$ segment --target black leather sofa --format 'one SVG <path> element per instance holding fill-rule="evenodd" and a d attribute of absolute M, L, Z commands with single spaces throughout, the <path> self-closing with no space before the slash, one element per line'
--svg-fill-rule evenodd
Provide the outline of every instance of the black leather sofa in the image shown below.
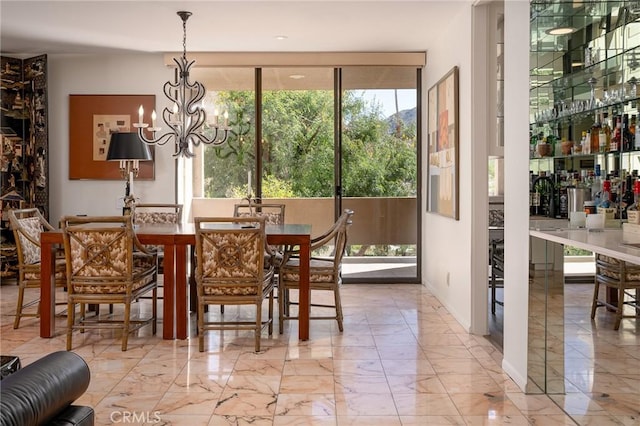
<path fill-rule="evenodd" d="M 52 425 L 56 426 L 67 425 L 89 426 L 94 425 L 94 410 L 90 407 L 71 404 L 87 390 L 90 380 L 90 372 L 85 360 L 73 352 L 59 351 L 50 354 L 24 367 L 0 381 L 0 426 L 11 426 Z"/>

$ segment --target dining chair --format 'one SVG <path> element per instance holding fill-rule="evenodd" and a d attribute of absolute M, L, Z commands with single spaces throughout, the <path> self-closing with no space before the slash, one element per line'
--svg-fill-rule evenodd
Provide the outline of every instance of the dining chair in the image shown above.
<path fill-rule="evenodd" d="M 234 205 L 234 217 L 240 217 L 261 216 L 266 218 L 266 224 L 284 224 L 285 220 L 285 204 L 263 203 L 242 203 Z"/>
<path fill-rule="evenodd" d="M 214 218 L 194 217 L 196 237 L 196 265 L 197 307 L 199 351 L 204 352 L 204 333 L 208 330 L 253 330 L 255 335 L 255 351 L 259 353 L 262 331 L 266 326 L 270 336 L 273 330 L 273 307 L 274 269 L 272 264 L 264 262 L 266 242 L 265 226 L 266 217 Z M 256 313 L 254 321 L 240 318 L 234 321 L 225 321 L 221 313 L 219 321 L 205 317 L 205 308 L 209 305 L 255 305 Z M 268 299 L 268 316 L 265 322 L 262 318 L 262 307 L 264 299 Z"/>
<path fill-rule="evenodd" d="M 234 217 L 252 217 L 256 216 L 265 218 L 266 224 L 277 225 L 284 224 L 285 220 L 285 204 L 253 203 L 240 203 L 234 205 Z M 275 268 L 274 272 L 277 276 L 279 272 L 279 267 L 282 261 L 284 248 L 270 245 L 265 255 L 265 262 L 271 263 Z M 224 314 L 224 305 L 220 305 L 220 312 Z M 275 279 L 275 285 L 277 291 L 277 281 Z M 273 296 L 277 299 L 277 294 Z"/>
<path fill-rule="evenodd" d="M 182 222 L 182 218 L 183 204 L 148 203 L 146 204 L 134 204 L 131 215 L 134 225 L 148 224 L 178 224 Z M 154 249 L 158 253 L 160 270 L 162 268 L 163 246 L 146 245 L 147 249 Z"/>
<path fill-rule="evenodd" d="M 183 204 L 159 203 L 141 203 L 139 204 L 134 204 L 131 213 L 134 225 L 149 224 L 178 224 L 182 222 Z M 149 250 L 155 250 L 158 256 L 158 274 L 164 274 L 163 262 L 164 258 L 164 246 L 160 245 L 144 245 Z M 160 282 L 158 288 L 163 288 L 163 282 Z M 164 299 L 161 295 L 158 299 Z"/>
<path fill-rule="evenodd" d="M 134 205 L 132 213 L 134 224 L 148 224 L 152 223 L 159 224 L 174 224 L 181 223 L 182 219 L 183 204 L 155 203 L 142 203 Z"/>
<path fill-rule="evenodd" d="M 489 257 L 490 261 L 490 280 L 491 302 L 491 312 L 494 316 L 496 312 L 496 305 L 504 306 L 504 302 L 497 297 L 497 288 L 504 288 L 504 239 L 494 239 L 490 241 Z"/>
<path fill-rule="evenodd" d="M 9 221 L 14 235 L 18 260 L 18 295 L 15 318 L 13 328 L 18 329 L 22 317 L 39 317 L 39 305 L 40 301 L 39 292 L 41 284 L 40 278 L 41 262 L 40 237 L 41 232 L 54 229 L 37 208 L 8 210 Z M 55 287 L 66 287 L 66 270 L 64 257 L 55 257 Z M 38 289 L 38 295 L 36 299 L 24 304 L 25 290 L 26 288 Z M 36 313 L 24 312 L 24 309 L 34 305 L 38 305 Z"/>
<path fill-rule="evenodd" d="M 343 332 L 343 314 L 340 295 L 340 288 L 342 281 L 341 271 L 343 258 L 347 245 L 347 231 L 352 222 L 353 211 L 346 208 L 336 222 L 323 234 L 312 239 L 310 249 L 312 253 L 309 271 L 309 286 L 311 291 L 332 291 L 334 295 L 334 305 L 311 303 L 311 307 L 335 308 L 335 315 L 331 316 L 311 314 L 310 319 L 328 319 L 337 320 L 339 331 Z M 290 315 L 290 306 L 298 303 L 290 301 L 290 290 L 299 290 L 300 272 L 299 250 L 287 250 L 284 254 L 283 262 L 280 267 L 279 284 L 279 333 L 283 333 L 284 320 L 297 319 L 299 317 Z"/>
<path fill-rule="evenodd" d="M 596 254 L 596 266 L 595 283 L 591 313 L 591 318 L 594 319 L 597 307 L 605 307 L 615 312 L 615 317 L 614 330 L 618 330 L 622 319 L 627 318 L 640 318 L 640 265 L 636 265 L 608 256 L 600 254 Z M 609 300 L 605 297 L 600 297 L 600 287 L 601 285 L 608 289 L 613 289 L 616 293 L 616 301 Z M 625 314 L 624 310 L 626 306 L 632 306 L 632 314 Z"/>
<path fill-rule="evenodd" d="M 134 232 L 131 215 L 121 216 L 89 217 L 67 216 L 62 219 L 62 226 L 66 265 L 68 295 L 67 350 L 71 350 L 74 329 L 83 332 L 87 329 L 116 329 L 122 332 L 121 350 L 126 352 L 129 334 L 150 323 L 154 335 L 157 327 L 157 254 L 144 247 L 138 240 Z M 85 317 L 85 304 L 104 304 L 123 304 L 124 312 L 121 319 L 115 315 L 90 317 Z M 152 314 L 143 318 L 132 318 L 132 304 L 148 291 L 152 293 Z M 76 320 L 75 305 L 80 303 L 80 315 Z"/>

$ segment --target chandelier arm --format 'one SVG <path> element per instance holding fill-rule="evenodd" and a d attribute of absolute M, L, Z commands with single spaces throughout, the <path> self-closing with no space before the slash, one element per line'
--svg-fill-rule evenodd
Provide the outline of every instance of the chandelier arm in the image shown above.
<path fill-rule="evenodd" d="M 209 137 L 202 134 L 196 134 L 196 137 L 203 143 L 207 145 L 212 145 L 216 146 L 225 143 L 230 133 L 229 129 L 225 129 L 215 128 L 213 134 Z"/>
<path fill-rule="evenodd" d="M 206 115 L 204 111 L 199 109 L 191 115 L 191 119 L 189 125 L 186 129 L 187 134 L 195 133 L 200 127 L 204 130 L 203 126 L 206 120 Z"/>
<path fill-rule="evenodd" d="M 178 102 L 177 96 L 174 96 L 173 92 L 178 89 L 178 85 L 171 83 L 173 82 L 167 81 L 164 86 L 164 93 L 166 97 L 170 100 L 174 102 Z"/>
<path fill-rule="evenodd" d="M 143 128 L 138 128 L 138 135 L 141 140 L 145 143 L 149 145 L 157 145 L 161 146 L 166 144 L 170 140 L 172 139 L 174 135 L 170 133 L 166 133 L 162 135 L 157 138 L 147 138 Z"/>

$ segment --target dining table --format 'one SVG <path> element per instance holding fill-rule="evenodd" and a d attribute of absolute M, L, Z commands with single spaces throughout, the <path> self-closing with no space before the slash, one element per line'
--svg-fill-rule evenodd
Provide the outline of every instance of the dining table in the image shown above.
<path fill-rule="evenodd" d="M 134 227 L 137 238 L 142 244 L 164 246 L 163 271 L 163 339 L 184 339 L 188 338 L 189 320 L 189 294 L 188 287 L 190 270 L 189 265 L 189 249 L 195 247 L 195 227 L 193 223 L 184 223 L 180 224 L 141 224 Z M 300 275 L 298 336 L 300 340 L 309 340 L 310 299 L 309 276 L 311 233 L 311 224 L 268 224 L 265 228 L 267 242 L 272 245 L 298 246 L 300 250 Z M 41 291 L 40 314 L 40 337 L 49 338 L 55 336 L 55 284 L 53 271 L 55 267 L 55 248 L 63 244 L 63 232 L 59 229 L 42 232 L 40 237 L 41 251 Z"/>

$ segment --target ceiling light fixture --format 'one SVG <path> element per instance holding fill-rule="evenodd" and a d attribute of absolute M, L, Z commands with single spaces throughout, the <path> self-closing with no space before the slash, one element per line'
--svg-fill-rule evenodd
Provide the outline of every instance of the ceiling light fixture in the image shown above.
<path fill-rule="evenodd" d="M 288 38 L 286 35 L 277 35 L 276 34 L 275 39 L 280 40 L 284 40 Z"/>
<path fill-rule="evenodd" d="M 291 74 L 293 75 L 289 75 L 289 78 L 296 80 L 304 79 L 305 77 L 305 75 L 299 74 Z"/>
<path fill-rule="evenodd" d="M 549 29 L 545 31 L 547 34 L 556 36 L 561 35 L 568 35 L 578 30 L 574 27 L 570 27 L 566 26 L 564 27 L 560 26 L 562 27 L 557 27 Z"/>
<path fill-rule="evenodd" d="M 164 94 L 173 104 L 172 109 L 167 108 L 163 110 L 162 118 L 171 131 L 158 137 L 154 135 L 162 129 L 156 126 L 156 114 L 153 110 L 151 117 L 151 127 L 143 121 L 144 110 L 141 105 L 138 112 L 139 120 L 134 125 L 138 130 L 138 135 L 145 143 L 153 145 L 163 145 L 172 139 L 177 147 L 174 155 L 189 158 L 195 157 L 192 147 L 196 147 L 202 143 L 209 145 L 220 145 L 225 142 L 229 134 L 228 119 L 228 112 L 224 112 L 224 125 L 219 125 L 217 112 L 214 112 L 213 123 L 207 123 L 206 113 L 201 104 L 206 92 L 204 86 L 198 81 L 191 83 L 188 72 L 195 61 L 187 61 L 186 54 L 186 21 L 193 13 L 185 11 L 177 12 L 183 23 L 183 53 L 181 58 L 172 58 L 177 65 L 173 82 L 167 81 L 164 86 Z M 145 130 L 152 132 L 152 137 L 148 138 L 145 134 Z"/>

